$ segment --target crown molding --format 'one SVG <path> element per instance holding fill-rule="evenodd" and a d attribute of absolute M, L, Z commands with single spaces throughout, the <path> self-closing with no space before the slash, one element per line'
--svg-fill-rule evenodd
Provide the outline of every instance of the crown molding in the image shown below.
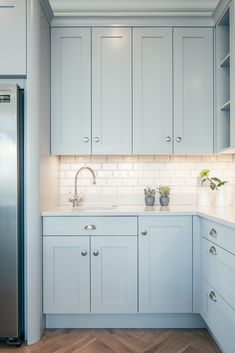
<path fill-rule="evenodd" d="M 39 0 L 42 8 L 46 17 L 48 21 L 48 23 L 51 23 L 52 19 L 54 15 L 53 16 L 53 11 L 51 7 L 51 5 L 49 1 L 50 0 Z"/>
<path fill-rule="evenodd" d="M 216 24 L 219 20 L 221 16 L 231 1 L 232 0 L 222 0 L 224 1 L 220 1 L 217 6 L 213 14 L 213 19 Z"/>
<path fill-rule="evenodd" d="M 218 3 L 218 0 L 50 0 L 53 10 L 55 16 L 113 16 L 111 15 L 120 16 L 175 16 L 189 15 L 192 16 L 211 16 L 215 9 Z"/>

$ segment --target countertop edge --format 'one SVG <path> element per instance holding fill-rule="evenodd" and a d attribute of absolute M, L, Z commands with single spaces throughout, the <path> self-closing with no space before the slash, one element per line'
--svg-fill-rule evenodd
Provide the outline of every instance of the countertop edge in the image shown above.
<path fill-rule="evenodd" d="M 170 209 L 166 210 L 157 208 L 157 209 L 134 210 L 133 211 L 122 209 L 111 210 L 107 211 L 103 210 L 95 211 L 89 211 L 75 212 L 59 210 L 44 211 L 40 213 L 42 217 L 106 217 L 110 217 L 114 216 L 125 217 L 135 217 L 142 216 L 146 217 L 157 216 L 198 216 L 209 220 L 214 221 L 229 227 L 235 228 L 235 208 L 218 209 L 214 208 L 207 209 L 194 206 L 188 207 L 190 209 L 188 211 L 184 210 L 177 210 L 177 206 L 174 206 L 175 209 Z"/>

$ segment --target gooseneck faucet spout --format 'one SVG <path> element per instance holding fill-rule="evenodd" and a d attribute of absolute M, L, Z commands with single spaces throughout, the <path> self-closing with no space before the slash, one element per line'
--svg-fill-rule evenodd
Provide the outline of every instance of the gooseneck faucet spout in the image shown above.
<path fill-rule="evenodd" d="M 71 201 L 73 205 L 71 206 L 74 208 L 78 206 L 81 201 L 78 196 L 78 190 L 77 183 L 78 177 L 80 173 L 81 172 L 85 170 L 89 171 L 92 175 L 93 181 L 93 185 L 97 184 L 96 183 L 96 177 L 94 171 L 89 167 L 81 167 L 76 173 L 75 177 L 74 192 L 74 196 L 73 200 L 71 197 L 69 200 L 70 203 Z"/>

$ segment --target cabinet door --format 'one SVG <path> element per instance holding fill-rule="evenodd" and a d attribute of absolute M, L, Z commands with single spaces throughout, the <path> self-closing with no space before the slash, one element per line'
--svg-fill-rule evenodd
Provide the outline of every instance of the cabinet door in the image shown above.
<path fill-rule="evenodd" d="M 91 154 L 91 29 L 87 28 L 52 28 L 52 39 L 51 68 L 52 72 L 51 107 L 51 148 L 52 154 Z"/>
<path fill-rule="evenodd" d="M 86 313 L 90 312 L 90 283 L 89 252 L 89 237 L 87 236 L 76 237 L 66 236 L 64 237 L 52 236 L 43 238 L 43 313 Z"/>
<path fill-rule="evenodd" d="M 26 0 L 0 0 L 0 41 L 1 45 L 0 66 L 0 75 L 9 76 L 26 76 Z"/>
<path fill-rule="evenodd" d="M 93 28 L 92 45 L 92 76 L 93 74 L 92 84 L 92 154 L 132 154 L 132 109 L 131 64 L 131 29 L 123 28 Z"/>
<path fill-rule="evenodd" d="M 133 236 L 100 236 L 91 238 L 91 313 L 137 313 L 137 237 Z"/>
<path fill-rule="evenodd" d="M 133 33 L 133 150 L 134 154 L 172 154 L 172 29 L 168 28 L 134 28 Z"/>
<path fill-rule="evenodd" d="M 174 154 L 209 154 L 213 153 L 213 29 L 209 28 L 179 28 L 174 30 Z"/>
<path fill-rule="evenodd" d="M 139 307 L 141 313 L 192 313 L 192 217 L 170 216 L 166 217 L 139 217 L 139 223 L 140 234 L 139 239 Z"/>

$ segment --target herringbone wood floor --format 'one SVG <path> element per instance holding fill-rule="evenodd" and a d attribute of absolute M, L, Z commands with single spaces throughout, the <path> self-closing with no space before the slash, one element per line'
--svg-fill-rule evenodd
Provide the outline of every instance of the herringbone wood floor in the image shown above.
<path fill-rule="evenodd" d="M 12 352 L 19 353 L 107 353 L 216 353 L 220 352 L 216 345 L 206 330 L 127 330 L 83 330 L 61 329 L 59 330 L 47 330 L 44 334 L 40 342 L 31 346 L 26 346 L 23 344 L 20 348 L 6 347 L 0 344 L 0 353 L 6 353 Z"/>

